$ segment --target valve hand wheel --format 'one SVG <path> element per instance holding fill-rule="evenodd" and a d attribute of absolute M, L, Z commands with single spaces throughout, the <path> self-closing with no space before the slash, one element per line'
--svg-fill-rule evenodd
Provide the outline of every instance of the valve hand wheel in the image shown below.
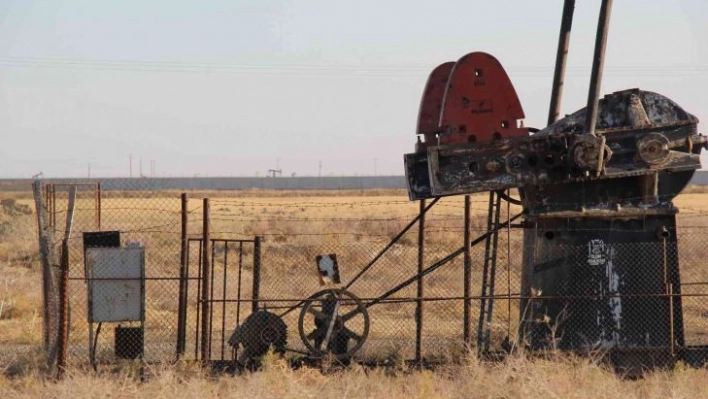
<path fill-rule="evenodd" d="M 362 347 L 368 335 L 370 321 L 367 309 L 359 298 L 344 289 L 326 289 L 316 293 L 306 300 L 299 316 L 298 329 L 301 338 L 305 346 L 312 356 L 319 357 L 330 354 L 339 359 L 349 358 Z"/>

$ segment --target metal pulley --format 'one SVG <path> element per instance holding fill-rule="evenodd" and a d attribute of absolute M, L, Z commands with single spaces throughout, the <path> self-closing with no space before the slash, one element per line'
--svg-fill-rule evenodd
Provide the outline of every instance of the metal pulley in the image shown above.
<path fill-rule="evenodd" d="M 350 292 L 340 288 L 333 288 L 319 291 L 306 300 L 300 314 L 298 324 L 298 331 L 303 343 L 313 357 L 322 357 L 329 354 L 338 359 L 345 359 L 350 357 L 361 348 L 368 336 L 370 323 L 369 315 L 366 307 L 359 298 Z"/>

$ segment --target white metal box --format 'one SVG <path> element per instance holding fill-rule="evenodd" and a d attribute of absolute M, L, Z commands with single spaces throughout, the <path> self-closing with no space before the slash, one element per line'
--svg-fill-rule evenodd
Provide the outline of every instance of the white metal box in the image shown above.
<path fill-rule="evenodd" d="M 145 260 L 144 247 L 132 247 L 130 248 L 86 248 L 86 262 L 88 281 L 89 322 L 103 322 L 142 321 L 144 317 L 144 280 Z"/>

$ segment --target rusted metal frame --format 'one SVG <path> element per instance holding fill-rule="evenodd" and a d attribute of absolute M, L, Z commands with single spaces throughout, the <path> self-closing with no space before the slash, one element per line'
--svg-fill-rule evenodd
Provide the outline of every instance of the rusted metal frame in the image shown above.
<path fill-rule="evenodd" d="M 438 202 L 440 198 L 438 196 L 429 203 L 422 211 L 389 242 L 371 261 L 356 274 L 352 280 L 344 286 L 344 289 L 348 289 L 370 268 L 397 242 L 419 221 L 422 216 Z"/>
<path fill-rule="evenodd" d="M 69 258 L 68 239 L 62 240 L 60 268 L 61 271 L 59 283 L 59 323 L 57 349 L 57 377 L 61 378 L 66 370 L 67 358 L 67 352 L 69 328 L 68 329 L 69 319 L 68 282 L 69 268 Z"/>
<path fill-rule="evenodd" d="M 662 235 L 663 263 L 663 269 L 665 292 L 668 296 L 669 316 L 669 337 L 670 353 L 673 358 L 676 354 L 675 347 L 675 340 L 674 317 L 673 285 L 670 281 L 668 273 L 668 250 L 667 235 Z"/>
<path fill-rule="evenodd" d="M 416 281 L 420 276 L 417 274 L 399 284 L 382 295 L 363 305 L 368 308 L 380 302 Z M 451 261 L 464 252 L 464 246 L 455 251 L 424 269 L 419 275 L 424 276 L 436 270 L 441 266 Z M 474 246 L 486 239 L 494 231 L 488 231 L 475 239 L 468 245 Z M 357 310 L 343 316 L 343 320 L 346 321 L 353 317 Z M 523 213 L 519 213 L 510 219 L 510 223 L 521 217 Z M 507 223 L 506 221 L 498 226 L 497 230 L 506 227 Z"/>
<path fill-rule="evenodd" d="M 222 298 L 226 298 L 227 282 L 228 253 L 228 242 L 224 242 L 223 272 L 222 293 Z M 222 302 L 222 307 L 221 338 L 221 359 L 224 359 L 225 346 L 226 316 L 226 302 Z"/>
<path fill-rule="evenodd" d="M 95 218 L 98 232 L 99 231 L 101 231 L 101 224 L 102 202 L 102 198 L 101 183 L 99 182 L 97 183 L 96 184 L 96 198 L 95 203 L 96 201 L 95 208 L 96 206 L 95 214 Z"/>
<path fill-rule="evenodd" d="M 71 236 L 71 229 L 74 224 L 74 208 L 76 204 L 76 186 L 71 186 L 73 187 L 69 187 L 69 192 L 66 211 L 66 222 L 64 226 L 64 241 L 68 241 Z"/>
<path fill-rule="evenodd" d="M 197 273 L 198 277 L 197 282 L 197 291 L 196 295 L 198 299 L 196 310 L 196 315 L 195 320 L 197 321 L 195 324 L 195 346 L 194 344 L 195 359 L 199 358 L 200 344 L 201 340 L 200 331 L 201 317 L 201 313 L 202 281 L 203 277 L 202 274 L 203 240 L 197 240 L 198 244 L 198 257 L 199 261 L 197 263 L 198 269 Z"/>
<path fill-rule="evenodd" d="M 560 113 L 560 107 L 563 91 L 566 63 L 570 40 L 570 36 L 575 5 L 575 0 L 565 0 L 562 15 L 558 44 L 552 89 L 551 100 L 549 109 L 548 126 L 556 121 Z"/>
<path fill-rule="evenodd" d="M 463 309 L 463 342 L 468 348 L 471 344 L 471 301 L 469 298 L 471 295 L 471 247 L 465 244 L 464 249 L 464 264 L 463 287 L 463 294 L 464 298 Z M 464 200 L 464 243 L 470 242 L 471 236 L 471 199 L 469 195 L 465 195 Z"/>
<path fill-rule="evenodd" d="M 68 289 L 69 267 L 69 241 L 73 224 L 76 195 L 76 186 L 71 186 L 69 192 L 65 229 L 61 247 L 60 274 L 58 293 L 59 298 L 57 342 L 57 377 L 61 378 L 66 368 L 67 352 L 69 329 L 69 302 Z"/>
<path fill-rule="evenodd" d="M 52 197 L 51 204 L 51 209 L 50 213 L 51 217 L 51 225 L 54 229 L 56 226 L 56 213 L 57 215 L 56 206 L 56 189 L 55 185 L 52 185 L 51 188 Z"/>
<path fill-rule="evenodd" d="M 48 364 L 54 360 L 49 352 L 50 348 L 50 334 L 51 320 L 55 315 L 51 310 L 50 298 L 49 291 L 53 283 L 53 278 L 51 269 L 54 264 L 53 230 L 51 227 L 51 215 L 48 214 L 42 203 L 42 181 L 35 181 L 32 183 L 37 219 L 37 229 L 40 252 L 40 258 L 42 265 L 43 323 L 43 342 Z M 51 186 L 47 184 L 47 191 L 51 191 Z"/>
<path fill-rule="evenodd" d="M 504 141 L 496 143 L 480 143 L 475 146 L 469 145 L 461 145 L 453 147 L 433 147 L 429 149 L 430 170 L 432 175 L 431 192 L 437 195 L 465 194 L 476 192 L 514 188 L 528 184 L 533 185 L 543 182 L 547 184 L 557 184 L 588 180 L 586 174 L 569 165 L 547 170 L 548 174 L 529 171 L 522 166 L 533 153 L 520 153 L 518 162 L 523 163 L 516 169 L 512 168 L 510 172 L 503 168 L 497 173 L 480 172 L 474 180 L 469 178 L 469 164 L 471 160 L 498 166 L 496 159 L 514 154 L 520 146 L 544 145 L 553 148 L 557 146 L 564 148 L 563 152 L 570 150 L 575 142 L 583 138 L 593 140 L 590 137 L 571 133 L 560 133 L 551 135 L 536 135 L 517 140 L 513 143 Z M 695 125 L 684 125 L 669 127 L 637 129 L 632 132 L 625 130 L 603 131 L 603 138 L 614 148 L 612 152 L 620 156 L 611 158 L 604 167 L 604 173 L 593 180 L 647 175 L 663 170 L 675 172 L 700 168 L 699 158 L 696 154 L 680 153 L 673 154 L 668 162 L 650 168 L 638 167 L 642 165 L 630 160 L 635 158 L 629 156 L 637 152 L 636 145 L 628 146 L 625 139 L 638 137 L 642 134 L 660 133 L 667 136 L 671 142 L 681 143 L 687 136 L 695 134 Z M 535 155 L 542 157 L 546 154 L 542 152 Z M 548 150 L 551 155 L 558 150 Z M 439 164 L 444 157 L 444 165 Z"/>
<path fill-rule="evenodd" d="M 574 300 L 595 299 L 622 298 L 668 298 L 669 294 L 665 293 L 651 294 L 608 294 L 586 295 L 548 295 L 534 296 L 522 295 L 518 293 L 513 293 L 510 298 L 507 294 L 494 295 L 492 298 L 497 299 L 506 299 L 511 298 L 513 300 L 534 299 L 547 300 L 566 300 L 570 301 Z M 416 296 L 407 296 L 409 297 L 385 298 L 377 302 L 390 304 L 397 303 L 414 303 L 419 300 Z M 425 302 L 446 301 L 456 300 L 461 301 L 467 298 L 461 296 L 427 296 L 421 299 Z M 682 294 L 675 293 L 671 295 L 675 298 L 685 297 L 704 298 L 708 298 L 708 293 Z M 269 298 L 268 302 L 292 302 L 301 301 L 298 298 Z M 212 302 L 217 303 L 225 302 L 228 303 L 237 303 L 238 299 L 216 299 Z M 381 297 L 360 297 L 359 300 L 364 301 L 372 301 L 379 300 Z M 475 300 L 479 300 L 483 297 L 479 295 L 472 295 L 468 299 Z M 464 252 L 463 248 L 459 248 L 459 252 L 454 252 L 450 255 L 458 256 Z M 353 301 L 342 300 L 342 304 L 353 304 Z M 425 276 L 429 273 L 427 269 L 424 269 Z M 248 302 L 251 300 L 243 299 L 242 302 Z"/>
<path fill-rule="evenodd" d="M 523 206 L 523 205 L 522 201 L 511 197 L 510 193 L 510 189 L 507 189 L 506 192 L 502 191 L 498 191 L 497 194 L 498 195 L 509 204 L 520 205 L 518 206 Z"/>
<path fill-rule="evenodd" d="M 492 241 L 490 272 L 488 288 L 488 292 L 486 293 L 489 297 L 487 304 L 488 308 L 486 312 L 486 326 L 484 340 L 485 349 L 489 351 L 492 318 L 493 314 L 494 300 L 494 293 L 496 278 L 496 270 L 499 230 L 501 229 L 495 229 L 495 231 L 490 238 Z M 500 220 L 500 215 L 501 197 L 496 194 L 496 212 L 494 216 L 494 227 L 499 226 Z"/>
<path fill-rule="evenodd" d="M 253 299 L 252 306 L 252 313 L 258 312 L 259 306 L 260 288 L 261 274 L 261 239 L 258 235 L 254 239 L 253 279 L 252 298 Z"/>
<path fill-rule="evenodd" d="M 176 357 L 179 358 L 184 354 L 186 346 L 186 335 L 187 305 L 188 299 L 187 295 L 188 285 L 188 256 L 189 251 L 188 230 L 188 198 L 186 193 L 181 193 L 181 242 L 179 282 L 178 307 L 178 317 L 177 338 Z"/>
<path fill-rule="evenodd" d="M 232 239 L 216 238 L 212 238 L 211 241 L 213 243 L 219 242 L 223 242 L 232 244 L 237 243 L 254 243 L 255 241 L 256 240 L 240 239 Z M 196 239 L 199 240 L 201 239 Z"/>
<path fill-rule="evenodd" d="M 215 278 L 215 251 L 216 247 L 212 241 L 210 244 L 210 275 L 209 306 L 209 321 L 208 325 L 209 331 L 209 342 L 208 359 L 211 360 L 212 350 L 212 338 L 213 328 L 214 308 L 213 304 L 214 300 Z"/>
<path fill-rule="evenodd" d="M 477 348 L 478 354 L 485 352 L 489 349 L 489 333 L 491 322 L 493 307 L 493 299 L 486 299 L 494 295 L 494 290 L 496 266 L 496 261 L 500 215 L 501 197 L 494 191 L 489 191 L 489 205 L 487 221 L 487 225 L 488 231 L 494 231 L 485 239 L 485 251 L 482 275 L 482 293 L 480 303 L 480 309 L 477 336 Z"/>
<path fill-rule="evenodd" d="M 409 230 L 417 223 L 421 216 L 420 212 L 416 217 L 395 236 L 384 249 L 383 249 L 365 266 L 360 270 L 357 274 L 343 289 L 347 289 L 370 268 Z M 307 300 L 300 300 L 298 303 L 292 306 L 278 316 L 283 317 L 295 310 L 304 304 Z M 425 208 L 424 214 L 434 206 L 439 201 L 440 197 L 436 197 Z M 254 308 L 254 312 L 258 309 Z"/>
<path fill-rule="evenodd" d="M 674 319 L 675 315 L 674 314 L 674 301 L 673 288 L 673 284 L 669 283 L 668 286 L 669 310 L 669 318 L 670 324 L 669 328 L 670 346 L 671 355 L 673 358 L 676 354 L 675 330 Z"/>
<path fill-rule="evenodd" d="M 116 277 L 102 278 L 97 277 L 89 279 L 92 281 L 134 281 L 137 279 L 132 277 L 119 278 L 121 277 Z M 178 281 L 179 283 L 180 278 L 178 277 L 147 277 L 143 280 L 148 281 Z M 83 277 L 70 277 L 69 280 L 72 281 L 87 281 L 87 278 Z M 197 278 L 190 278 L 187 280 L 197 280 Z"/>
<path fill-rule="evenodd" d="M 611 12 L 613 0 L 602 0 L 598 22 L 595 46 L 586 111 L 585 132 L 587 134 L 594 135 L 598 111 L 600 93 L 604 66 L 605 54 Z M 600 155 L 600 164 L 601 166 L 604 151 L 599 151 Z"/>
<path fill-rule="evenodd" d="M 231 239 L 215 239 L 213 238 L 209 240 L 213 243 L 220 243 L 227 242 L 231 244 L 236 243 L 254 243 L 254 240 Z M 191 242 L 201 242 L 203 238 L 189 238 L 188 241 Z"/>
<path fill-rule="evenodd" d="M 422 299 L 424 294 L 423 278 L 421 274 L 424 268 L 425 230 L 425 213 L 426 211 L 425 200 L 419 200 L 418 246 L 417 273 L 418 273 L 417 286 L 417 291 L 416 314 L 415 318 L 416 322 L 415 362 L 419 365 L 421 360 L 423 319 L 423 303 Z"/>
<path fill-rule="evenodd" d="M 201 360 L 204 364 L 209 361 L 210 347 L 211 339 L 209 325 L 210 305 L 209 301 L 211 272 L 210 267 L 210 225 L 209 221 L 210 213 L 210 204 L 208 198 L 203 198 L 203 217 L 202 240 L 203 240 L 201 254 L 202 283 L 201 292 L 201 340 L 200 344 L 201 354 Z"/>
<path fill-rule="evenodd" d="M 236 304 L 236 325 L 239 326 L 240 324 L 240 312 L 242 297 L 241 299 L 242 281 L 243 257 L 243 242 L 239 242 L 239 261 L 238 265 L 237 286 L 237 296 L 238 300 Z"/>
<path fill-rule="evenodd" d="M 480 311 L 479 310 L 477 333 L 477 349 L 478 355 L 484 351 L 484 325 L 486 306 L 486 297 L 488 294 L 487 289 L 489 269 L 489 258 L 491 247 L 490 237 L 488 235 L 485 240 L 485 244 L 483 264 L 481 280 Z M 495 212 L 494 206 L 495 202 L 495 192 L 490 190 L 489 194 L 487 220 L 487 230 L 490 231 L 494 227 L 493 223 Z"/>
<path fill-rule="evenodd" d="M 49 184 L 48 184 L 40 186 L 43 194 L 44 200 L 45 201 L 41 204 L 46 212 L 50 209 L 51 198 L 51 194 Z"/>
<path fill-rule="evenodd" d="M 436 270 L 441 266 L 448 263 L 464 252 L 464 246 L 451 253 L 445 257 L 424 269 L 422 272 L 417 274 L 394 287 L 382 295 L 363 305 L 368 309 L 368 308 L 381 302 L 392 295 L 416 281 L 421 277 L 423 277 Z M 341 318 L 345 321 L 349 320 L 353 315 L 346 314 Z"/>
<path fill-rule="evenodd" d="M 56 187 L 65 187 L 67 188 L 72 186 L 81 187 L 91 187 L 95 188 L 96 184 L 97 183 L 91 182 L 93 183 L 48 183 Z"/>

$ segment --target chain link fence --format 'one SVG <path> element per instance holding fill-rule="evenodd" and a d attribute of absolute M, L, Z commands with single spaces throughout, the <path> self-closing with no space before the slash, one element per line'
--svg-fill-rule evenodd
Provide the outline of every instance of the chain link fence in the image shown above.
<path fill-rule="evenodd" d="M 489 235 L 488 195 L 473 195 L 469 201 L 469 223 L 465 223 L 465 197 L 442 198 L 426 210 L 421 229 L 421 204 L 405 200 L 402 193 L 372 197 L 342 194 L 298 197 L 274 192 L 219 192 L 181 197 L 179 192 L 153 191 L 136 181 L 134 190 L 102 191 L 99 184 L 75 186 L 71 232 L 66 235 L 67 216 L 70 212 L 71 184 L 44 186 L 40 197 L 46 220 L 14 208 L 33 203 L 27 193 L 3 210 L 0 235 L 23 238 L 12 242 L 12 264 L 41 264 L 35 249 L 37 219 L 51 235 L 51 279 L 45 290 L 50 301 L 47 341 L 28 344 L 5 342 L 0 360 L 9 361 L 12 351 L 45 345 L 49 357 L 56 353 L 61 327 L 59 316 L 62 242 L 66 238 L 68 326 L 65 339 L 67 366 L 111 364 L 123 358 L 141 358 L 148 362 L 166 362 L 179 358 L 244 363 L 270 346 L 292 358 L 315 354 L 377 362 L 416 360 L 432 362 L 452 360 L 470 350 L 486 352 L 559 349 L 586 352 L 621 348 L 629 351 L 658 348 L 680 355 L 685 348 L 708 346 L 708 272 L 704 266 L 703 242 L 708 228 L 708 212 L 688 207 L 677 218 L 674 246 L 654 240 L 615 244 L 570 243 L 545 250 L 541 242 L 524 247 L 524 234 L 531 234 L 512 218 L 521 211 L 518 206 L 502 202 L 496 234 Z M 118 237 L 120 248 L 141 248 L 144 253 L 140 317 L 131 320 L 102 322 L 90 315 L 90 289 L 102 281 L 89 272 L 95 265 L 85 256 L 97 231 L 102 236 Z M 331 276 L 326 268 L 336 264 L 340 284 L 322 284 Z M 113 286 L 101 289 L 105 297 L 116 299 L 126 291 L 111 292 Z M 533 254 L 535 267 L 522 268 Z M 39 285 L 33 301 L 39 302 Z"/>

